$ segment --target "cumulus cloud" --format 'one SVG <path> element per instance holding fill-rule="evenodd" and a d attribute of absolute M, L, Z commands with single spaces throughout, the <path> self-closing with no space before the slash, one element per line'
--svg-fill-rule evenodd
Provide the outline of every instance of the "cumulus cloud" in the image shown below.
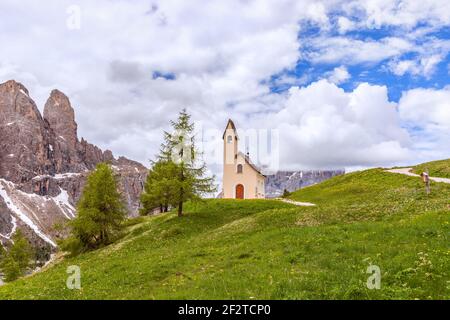
<path fill-rule="evenodd" d="M 345 66 L 335 67 L 331 72 L 326 73 L 325 75 L 329 81 L 333 83 L 338 84 L 345 82 L 351 78 L 350 74 Z"/>
<path fill-rule="evenodd" d="M 405 92 L 401 98 L 399 104 L 399 111 L 401 116 L 405 121 L 409 121 L 415 125 L 427 130 L 434 130 L 436 129 L 448 132 L 450 135 L 450 87 L 447 87 L 441 90 L 429 89 L 415 89 Z"/>
<path fill-rule="evenodd" d="M 401 128 L 400 120 L 394 104 L 388 101 L 386 87 L 361 84 L 353 91 L 348 93 L 326 80 L 321 80 L 306 87 L 300 88 L 292 88 L 286 101 L 286 107 L 273 116 L 280 134 L 281 166 L 289 168 L 309 167 L 314 168 L 329 167 L 375 166 L 395 162 L 405 161 L 411 156 L 409 135 L 407 131 Z"/>
<path fill-rule="evenodd" d="M 422 88 L 410 90 L 403 94 L 399 102 L 399 113 L 401 118 L 410 129 L 411 134 L 414 140 L 414 144 L 419 153 L 419 156 L 425 159 L 430 158 L 438 159 L 448 157 L 449 153 L 450 137 L 450 86 L 441 90 L 429 89 L 422 89 Z"/>
<path fill-rule="evenodd" d="M 0 3 L 2 42 L 6 44 L 0 52 L 2 82 L 13 78 L 27 85 L 41 109 L 51 89 L 57 87 L 69 95 L 76 110 L 80 135 L 103 147 L 146 161 L 157 151 L 159 143 L 149 140 L 147 144 L 132 151 L 125 147 L 124 140 L 129 139 L 128 145 L 140 145 L 139 136 L 147 136 L 149 131 L 160 138 L 162 131 L 181 108 L 188 107 L 196 120 L 208 119 L 219 126 L 232 110 L 246 116 L 263 104 L 249 102 L 270 92 L 261 81 L 282 70 L 294 67 L 300 55 L 297 35 L 299 30 L 298 19 L 301 12 L 312 20 L 322 21 L 326 16 L 321 5 L 293 2 L 275 3 L 271 1 L 245 2 L 240 1 L 187 3 L 183 1 L 156 1 L 152 3 L 130 3 L 124 0 L 106 1 L 55 1 L 39 5 L 32 1 L 18 6 L 13 0 Z M 81 14 L 79 31 L 67 28 L 67 7 L 77 5 Z M 162 74 L 172 74 L 176 81 L 168 81 L 163 77 L 152 77 L 156 71 Z M 38 60 L 32 52 L 41 52 L 45 58 Z"/>

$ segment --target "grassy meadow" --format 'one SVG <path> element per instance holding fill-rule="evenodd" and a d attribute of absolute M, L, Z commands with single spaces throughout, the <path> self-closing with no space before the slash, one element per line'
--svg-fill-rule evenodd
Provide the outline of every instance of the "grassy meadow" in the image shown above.
<path fill-rule="evenodd" d="M 29 277 L 0 287 L 0 299 L 450 299 L 450 185 L 433 182 L 432 195 L 426 196 L 420 179 L 385 172 L 380 168 L 340 176 L 293 193 L 290 199 L 315 203 L 317 207 L 300 207 L 275 200 L 208 200 L 186 206 L 186 216 L 179 218 L 173 213 L 129 220 L 125 236 L 110 246 L 72 258 L 61 259 L 46 270 Z M 81 290 L 66 289 L 67 267 L 75 264 L 81 268 Z M 369 290 L 366 286 L 368 265 L 378 265 L 381 270 L 381 290 Z"/>
<path fill-rule="evenodd" d="M 442 160 L 434 161 L 418 165 L 413 168 L 413 172 L 419 174 L 428 170 L 430 175 L 431 176 L 435 177 L 450 178 L 450 159 L 445 159 L 447 160 Z"/>

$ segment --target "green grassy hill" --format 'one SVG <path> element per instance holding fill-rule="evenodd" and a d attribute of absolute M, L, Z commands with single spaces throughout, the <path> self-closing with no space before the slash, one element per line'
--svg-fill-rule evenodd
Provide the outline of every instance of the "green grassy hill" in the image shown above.
<path fill-rule="evenodd" d="M 101 250 L 62 260 L 47 270 L 28 278 L 0 287 L 0 299 L 266 299 L 425 299 L 450 298 L 449 268 L 450 264 L 449 236 L 450 226 L 450 185 L 434 183 L 431 196 L 426 196 L 420 179 L 374 169 L 337 177 L 315 186 L 306 188 L 293 194 L 291 199 L 316 203 L 317 207 L 298 207 L 275 200 L 209 200 L 197 205 L 189 204 L 186 216 L 180 219 L 173 213 L 130 221 L 126 236 L 118 242 Z M 66 285 L 66 268 L 71 265 L 80 265 L 82 274 L 82 291 L 67 290 Z M 381 290 L 367 290 L 367 267 L 372 264 L 378 265 L 382 271 Z"/>
<path fill-rule="evenodd" d="M 450 159 L 445 159 L 447 160 L 442 160 L 425 163 L 414 167 L 412 172 L 419 174 L 428 170 L 430 175 L 430 176 L 437 177 L 450 178 Z"/>

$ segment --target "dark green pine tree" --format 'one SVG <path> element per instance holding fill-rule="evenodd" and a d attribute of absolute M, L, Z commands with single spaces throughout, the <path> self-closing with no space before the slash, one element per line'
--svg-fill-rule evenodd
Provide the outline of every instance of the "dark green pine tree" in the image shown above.
<path fill-rule="evenodd" d="M 77 207 L 77 217 L 69 223 L 72 235 L 71 240 L 75 241 L 65 247 L 72 251 L 94 249 L 109 244 L 117 233 L 122 229 L 122 223 L 126 218 L 126 208 L 118 189 L 118 184 L 117 179 L 110 165 L 102 163 L 97 165 L 95 170 L 89 175 L 81 197 Z"/>
<path fill-rule="evenodd" d="M 173 196 L 172 201 L 177 208 L 179 217 L 183 215 L 183 204 L 189 200 L 199 200 L 203 195 L 214 192 L 216 189 L 214 185 L 214 177 L 205 177 L 207 167 L 202 159 L 202 155 L 198 151 L 195 144 L 194 125 L 191 121 L 191 117 L 184 108 L 179 114 L 177 121 L 171 121 L 171 125 L 173 129 L 172 133 L 164 132 L 164 142 L 161 146 L 159 161 L 172 162 L 177 165 L 177 174 L 172 181 L 172 186 L 177 190 Z"/>
<path fill-rule="evenodd" d="M 25 275 L 31 264 L 32 254 L 33 256 L 33 251 L 31 246 L 20 230 L 17 230 L 14 234 L 11 239 L 13 243 L 7 252 L 3 250 L 2 254 L 2 258 L 0 264 L 0 268 L 4 274 L 5 280 L 6 282 L 10 282 L 15 280 Z"/>
<path fill-rule="evenodd" d="M 6 252 L 7 253 L 4 247 L 3 246 L 2 242 L 0 240 L 0 272 L 2 272 L 2 264 L 6 256 Z"/>

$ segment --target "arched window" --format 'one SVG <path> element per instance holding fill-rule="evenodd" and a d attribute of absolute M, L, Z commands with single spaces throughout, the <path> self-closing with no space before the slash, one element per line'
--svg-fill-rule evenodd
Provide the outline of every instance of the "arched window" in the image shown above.
<path fill-rule="evenodd" d="M 231 135 L 230 134 L 227 138 L 227 143 L 232 143 L 232 139 L 233 139 Z"/>
<path fill-rule="evenodd" d="M 237 167 L 237 173 L 243 173 L 243 165 L 242 164 L 238 164 Z"/>

